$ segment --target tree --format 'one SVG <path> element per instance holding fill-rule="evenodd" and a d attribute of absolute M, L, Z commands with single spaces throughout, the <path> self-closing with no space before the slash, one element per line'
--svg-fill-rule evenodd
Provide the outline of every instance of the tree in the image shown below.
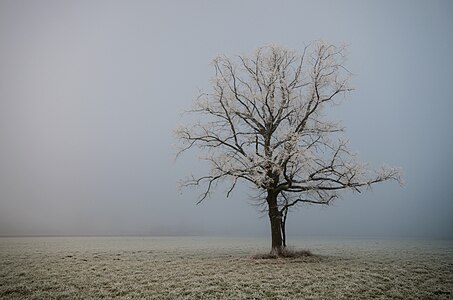
<path fill-rule="evenodd" d="M 327 205 L 337 198 L 342 190 L 360 191 L 365 187 L 388 180 L 401 180 L 397 168 L 384 167 L 373 171 L 359 161 L 342 138 L 343 129 L 338 123 L 326 120 L 323 113 L 326 107 L 335 103 L 336 99 L 353 89 L 349 85 L 350 73 L 345 67 L 345 48 L 319 41 L 308 46 L 300 53 L 275 45 L 258 48 L 252 56 L 237 56 L 233 58 L 220 56 L 213 60 L 215 75 L 212 79 L 212 89 L 198 97 L 191 112 L 197 116 L 198 121 L 178 128 L 176 134 L 181 143 L 181 152 L 197 146 L 205 155 L 202 159 L 207 160 L 211 167 L 209 174 L 199 177 L 191 176 L 182 186 L 205 186 L 198 203 L 208 197 L 215 186 L 224 180 L 229 183 L 226 194 L 227 198 L 240 180 L 249 183 L 259 191 L 269 216 L 272 241 L 272 252 L 279 255 L 286 245 L 285 223 L 289 209 L 304 203 Z"/>

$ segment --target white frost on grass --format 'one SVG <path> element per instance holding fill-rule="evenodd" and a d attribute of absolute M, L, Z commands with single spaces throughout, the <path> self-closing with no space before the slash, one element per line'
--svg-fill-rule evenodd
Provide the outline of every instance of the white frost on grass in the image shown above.
<path fill-rule="evenodd" d="M 355 241 L 309 240 L 296 242 L 296 248 L 307 248 L 319 256 L 294 259 L 252 259 L 253 254 L 267 252 L 267 240 L 199 238 L 0 238 L 0 299 L 103 299 L 119 298 L 125 299 L 355 299 L 450 299 L 453 295 L 453 244 L 449 242 L 441 243 L 415 242 Z"/>

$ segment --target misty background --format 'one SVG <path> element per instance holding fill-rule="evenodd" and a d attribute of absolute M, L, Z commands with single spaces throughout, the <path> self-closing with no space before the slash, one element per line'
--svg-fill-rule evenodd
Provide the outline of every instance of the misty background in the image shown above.
<path fill-rule="evenodd" d="M 250 198 L 254 191 L 245 185 L 240 187 L 227 199 L 222 188 L 200 205 L 194 205 L 201 190 L 178 190 L 178 181 L 192 173 L 203 174 L 209 167 L 197 159 L 198 153 L 185 154 L 177 159 L 173 129 L 183 122 L 181 114 L 190 107 L 199 90 L 209 88 L 209 79 L 214 73 L 209 61 L 219 54 L 233 55 L 250 53 L 259 46 L 278 43 L 300 51 L 308 43 L 321 38 L 335 44 L 349 44 L 347 67 L 356 75 L 351 82 L 356 89 L 342 104 L 327 110 L 332 118 L 343 122 L 352 148 L 362 160 L 378 168 L 382 163 L 402 167 L 405 184 L 403 188 L 394 183 L 385 183 L 361 194 L 346 194 L 329 207 L 306 206 L 289 213 L 287 229 L 289 237 L 310 235 L 439 238 L 453 238 L 453 195 L 449 176 L 453 167 L 453 102 L 451 90 L 453 83 L 453 4 L 449 1 L 137 1 L 24 1 L 2 0 L 0 4 L 0 234 L 98 234 L 183 235 L 187 234 L 269 236 L 268 217 L 257 210 Z"/>

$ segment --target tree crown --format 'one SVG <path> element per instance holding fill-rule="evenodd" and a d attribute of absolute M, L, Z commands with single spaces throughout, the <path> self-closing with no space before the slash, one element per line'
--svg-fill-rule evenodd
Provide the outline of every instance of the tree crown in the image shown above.
<path fill-rule="evenodd" d="M 239 180 L 247 181 L 262 191 L 274 193 L 280 197 L 280 206 L 286 209 L 301 202 L 328 204 L 337 197 L 340 190 L 347 189 L 358 191 L 363 187 L 390 179 L 401 181 L 398 169 L 389 167 L 372 170 L 359 161 L 339 134 L 344 130 L 339 124 L 326 119 L 323 112 L 326 106 L 334 104 L 339 97 L 352 90 L 349 84 L 351 74 L 345 67 L 345 47 L 339 47 L 320 41 L 305 47 L 301 53 L 276 45 L 272 45 L 259 48 L 250 56 L 237 56 L 233 58 L 219 56 L 213 60 L 215 75 L 211 81 L 212 89 L 198 97 L 191 112 L 200 116 L 199 121 L 177 129 L 176 133 L 182 145 L 181 152 L 194 147 L 200 148 L 211 165 L 210 174 L 200 177 L 192 177 L 183 184 L 189 186 L 205 184 L 205 189 L 200 198 L 200 202 L 206 198 L 217 183 L 228 178 L 231 184 L 226 196 L 233 190 Z"/>

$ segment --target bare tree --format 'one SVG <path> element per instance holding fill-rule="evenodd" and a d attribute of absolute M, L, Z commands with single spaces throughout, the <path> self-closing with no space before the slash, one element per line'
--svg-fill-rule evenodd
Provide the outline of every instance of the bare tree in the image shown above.
<path fill-rule="evenodd" d="M 191 112 L 198 115 L 198 121 L 177 129 L 176 133 L 181 143 L 181 152 L 197 146 L 202 151 L 211 167 L 209 174 L 199 177 L 191 176 L 182 186 L 205 186 L 198 202 L 207 198 L 216 185 L 226 179 L 229 183 L 227 198 L 240 180 L 247 182 L 264 194 L 263 200 L 270 219 L 273 253 L 280 254 L 286 244 L 285 221 L 289 209 L 303 203 L 327 205 L 339 196 L 339 191 L 347 189 L 359 192 L 364 187 L 387 180 L 400 180 L 398 169 L 386 167 L 373 171 L 358 160 L 341 137 L 342 127 L 337 123 L 326 120 L 323 114 L 325 107 L 335 103 L 336 99 L 353 89 L 348 84 L 351 73 L 344 67 L 345 49 L 320 41 L 306 47 L 301 53 L 274 45 L 258 48 L 252 56 L 239 56 L 232 58 L 220 56 L 213 61 L 215 71 L 210 92 L 201 94 L 197 99 Z"/>

